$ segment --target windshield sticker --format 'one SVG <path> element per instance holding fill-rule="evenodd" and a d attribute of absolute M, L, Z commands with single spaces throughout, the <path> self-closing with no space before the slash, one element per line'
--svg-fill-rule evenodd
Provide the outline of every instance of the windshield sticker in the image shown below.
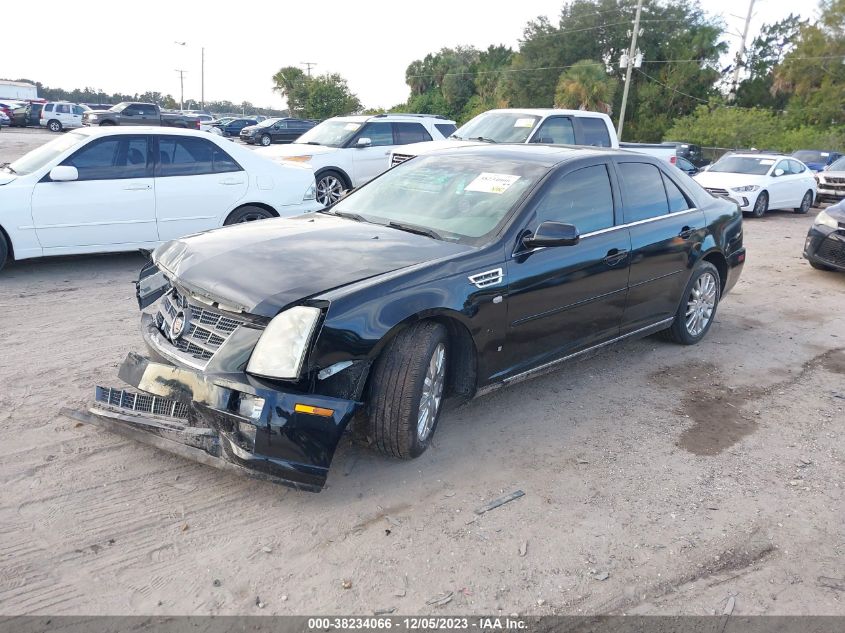
<path fill-rule="evenodd" d="M 827 152 L 822 152 L 819 154 L 823 157 L 827 157 L 831 155 Z"/>
<path fill-rule="evenodd" d="M 514 184 L 521 177 L 514 175 L 490 173 L 482 173 L 466 186 L 465 191 L 472 191 L 488 193 L 502 194 Z"/>
<path fill-rule="evenodd" d="M 771 159 L 762 159 L 758 162 L 762 165 L 771 165 L 775 163 L 775 160 Z"/>
<path fill-rule="evenodd" d="M 536 120 L 532 118 L 521 118 L 516 120 L 513 127 L 518 128 L 532 128 Z"/>
<path fill-rule="evenodd" d="M 344 129 L 350 131 L 354 131 L 358 130 L 361 126 L 361 124 L 357 123 L 349 123 L 345 125 Z"/>

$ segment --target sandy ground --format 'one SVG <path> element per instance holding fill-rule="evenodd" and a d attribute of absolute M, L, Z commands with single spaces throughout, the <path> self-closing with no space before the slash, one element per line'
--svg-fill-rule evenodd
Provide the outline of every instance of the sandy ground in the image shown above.
<path fill-rule="evenodd" d="M 395 462 L 344 442 L 335 459 L 327 489 L 317 495 L 223 474 L 58 416 L 60 406 L 86 406 L 96 383 L 116 384 L 115 371 L 129 350 L 142 350 L 131 283 L 143 261 L 136 255 L 66 258 L 13 264 L 0 274 L 0 592 L 0 614 L 216 614 L 371 613 L 392 608 L 402 614 L 433 613 L 575 614 L 592 613 L 714 614 L 733 604 L 733 614 L 845 614 L 845 481 L 843 424 L 845 401 L 845 276 L 815 271 L 800 256 L 811 217 L 779 212 L 746 223 L 747 264 L 741 281 L 720 307 L 716 324 L 701 345 L 685 348 L 650 338 L 617 347 L 548 375 L 479 399 L 444 415 L 431 449 L 415 462 Z M 9 160 L 43 138 L 43 133 L 0 131 L 0 160 Z M 526 495 L 478 518 L 472 511 L 490 499 L 520 489 Z"/>

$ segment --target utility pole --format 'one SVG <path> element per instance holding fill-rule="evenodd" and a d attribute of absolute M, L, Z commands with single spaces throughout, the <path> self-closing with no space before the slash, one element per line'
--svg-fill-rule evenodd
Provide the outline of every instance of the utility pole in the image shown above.
<path fill-rule="evenodd" d="M 617 136 L 621 141 L 630 83 L 636 55 L 636 48 L 643 0 L 638 0 L 633 28 L 632 37 L 627 62 L 626 77 L 623 92 L 623 96 L 620 111 L 620 115 L 617 130 Z"/>
<path fill-rule="evenodd" d="M 180 69 L 175 69 L 175 72 L 178 72 L 180 75 L 180 110 L 185 109 L 183 108 L 184 94 L 184 73 L 188 71 Z"/>
<path fill-rule="evenodd" d="M 733 100 L 735 98 L 738 85 L 740 69 L 744 59 L 746 48 L 746 42 L 753 11 L 755 0 L 750 0 L 747 14 L 741 38 L 740 45 L 736 58 L 730 94 Z"/>
<path fill-rule="evenodd" d="M 201 49 L 201 106 L 200 110 L 204 110 L 204 46 Z"/>
<path fill-rule="evenodd" d="M 310 79 L 311 76 L 311 69 L 312 67 L 317 65 L 316 63 L 310 62 L 300 62 L 300 64 L 306 66 L 307 70 L 307 74 Z"/>

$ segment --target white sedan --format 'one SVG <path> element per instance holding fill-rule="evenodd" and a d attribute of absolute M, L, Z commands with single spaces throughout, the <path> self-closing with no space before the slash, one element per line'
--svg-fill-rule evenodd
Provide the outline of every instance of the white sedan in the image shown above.
<path fill-rule="evenodd" d="M 693 178 L 711 194 L 728 198 L 736 202 L 743 212 L 750 212 L 756 217 L 762 217 L 769 209 L 793 209 L 795 213 L 806 214 L 811 207 L 816 195 L 817 187 L 813 172 L 796 159 L 778 154 L 748 153 L 727 154 Z"/>
<path fill-rule="evenodd" d="M 0 165 L 0 269 L 8 259 L 19 260 L 43 256 L 128 251 L 153 248 L 161 242 L 221 226 L 277 216 L 291 216 L 314 211 L 324 206 L 316 202 L 313 171 L 305 165 L 275 163 L 220 137 L 184 129 L 152 127 L 82 128 L 57 138 L 9 164 Z"/>

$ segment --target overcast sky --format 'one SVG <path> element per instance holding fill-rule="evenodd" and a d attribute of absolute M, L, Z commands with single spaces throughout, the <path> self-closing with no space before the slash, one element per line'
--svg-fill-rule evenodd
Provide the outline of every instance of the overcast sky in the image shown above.
<path fill-rule="evenodd" d="M 320 2 L 285 2 L 261 0 L 242 2 L 166 2 L 159 0 L 101 5 L 80 4 L 68 12 L 66 2 L 39 0 L 37 18 L 5 19 L 0 56 L 0 77 L 25 78 L 68 89 L 90 86 L 110 92 L 134 93 L 155 90 L 179 97 L 179 68 L 185 69 L 185 98 L 200 98 L 200 48 L 205 46 L 205 100 L 249 101 L 258 106 L 283 107 L 283 100 L 272 91 L 272 76 L 280 67 L 314 61 L 313 73 L 338 72 L 344 76 L 366 107 L 391 107 L 409 96 L 403 73 L 410 62 L 445 46 L 472 45 L 481 48 L 500 43 L 516 47 L 526 21 L 545 14 L 556 25 L 563 2 L 559 0 L 425 0 L 417 3 L 380 0 L 324 0 Z M 763 22 L 774 22 L 800 7 L 801 16 L 811 18 L 816 14 L 816 1 L 757 0 L 749 42 Z M 731 30 L 741 31 L 749 0 L 704 0 L 703 5 L 709 13 L 723 16 Z M 55 14 L 48 8 L 55 3 L 63 8 Z M 727 39 L 735 47 L 739 38 L 735 36 Z"/>

